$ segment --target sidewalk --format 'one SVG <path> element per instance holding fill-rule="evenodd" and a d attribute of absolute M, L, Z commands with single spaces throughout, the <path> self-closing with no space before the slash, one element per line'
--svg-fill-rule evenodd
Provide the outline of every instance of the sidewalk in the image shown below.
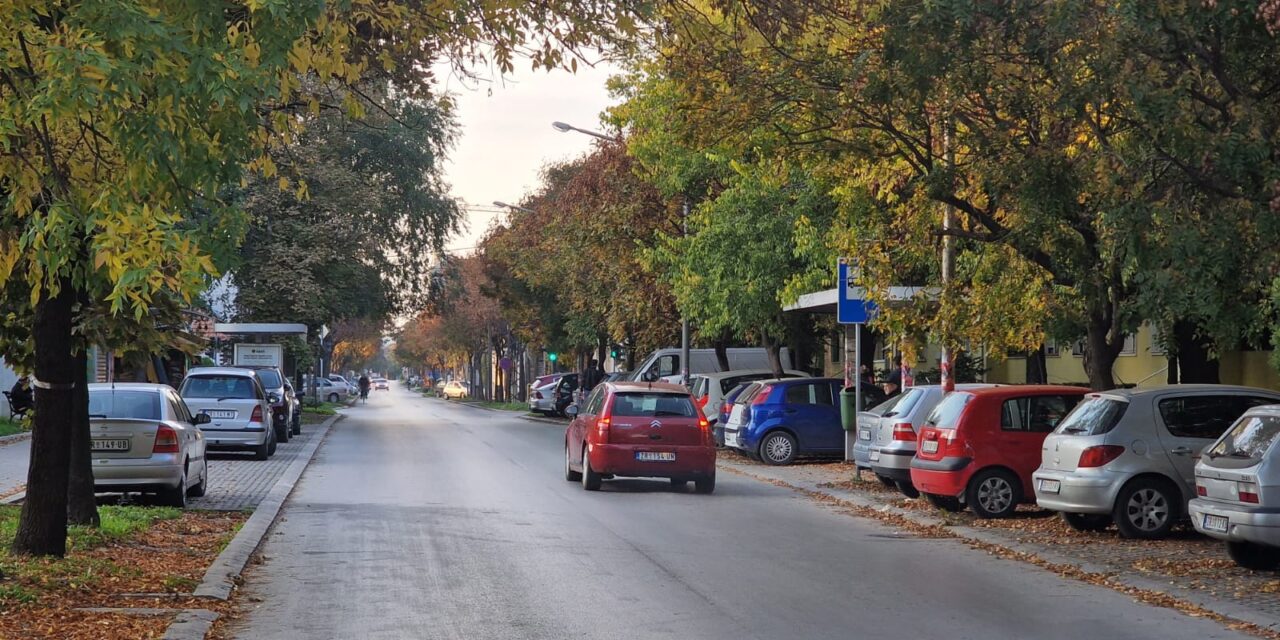
<path fill-rule="evenodd" d="M 0 499 L 17 491 L 24 486 L 26 481 L 30 454 L 31 440 L 27 438 L 6 444 L 0 445 Z"/>
<path fill-rule="evenodd" d="M 1161 541 L 1135 541 L 1121 539 L 1113 528 L 1097 534 L 1073 531 L 1055 514 L 1025 504 L 1014 518 L 1003 520 L 980 520 L 968 512 L 952 514 L 937 510 L 922 499 L 912 500 L 870 478 L 855 481 L 852 466 L 842 463 L 813 463 L 779 467 L 767 466 L 736 454 L 720 452 L 720 468 L 802 491 L 812 497 L 861 516 L 878 518 L 902 527 L 926 529 L 939 535 L 954 536 L 994 554 L 1035 564 L 1063 575 L 1120 590 L 1149 603 L 1178 609 L 1189 615 L 1215 617 L 1228 626 L 1237 621 L 1256 625 L 1274 636 L 1280 629 L 1280 576 L 1273 572 L 1257 572 L 1241 569 L 1228 558 L 1222 544 L 1197 534 L 1189 525 L 1176 529 L 1172 538 Z"/>

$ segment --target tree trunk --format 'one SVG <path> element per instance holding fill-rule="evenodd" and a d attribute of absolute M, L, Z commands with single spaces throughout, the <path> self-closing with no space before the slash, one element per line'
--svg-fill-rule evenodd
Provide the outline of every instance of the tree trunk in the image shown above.
<path fill-rule="evenodd" d="M 728 346 L 728 338 L 727 333 L 721 333 L 721 336 L 713 342 L 713 345 L 719 371 L 730 371 L 731 367 L 727 351 Z"/>
<path fill-rule="evenodd" d="M 26 497 L 11 550 L 16 554 L 64 556 L 66 551 L 68 484 L 72 426 L 75 416 L 72 385 L 84 376 L 75 376 L 76 357 L 72 354 L 74 293 L 70 281 L 63 279 L 59 295 L 43 298 L 36 304 L 32 334 L 35 351 L 35 411 Z"/>
<path fill-rule="evenodd" d="M 1173 330 L 1177 348 L 1179 379 L 1182 384 L 1220 384 L 1219 360 L 1211 356 L 1210 346 L 1205 339 L 1197 337 L 1197 326 L 1191 321 L 1179 321 L 1174 324 Z"/>
<path fill-rule="evenodd" d="M 1109 390 L 1116 387 L 1113 374 L 1113 367 L 1123 343 L 1123 337 L 1116 332 L 1108 342 L 1108 335 L 1112 330 L 1109 314 L 1099 314 L 1089 319 L 1083 358 L 1084 369 L 1091 389 L 1097 391 Z"/>
<path fill-rule="evenodd" d="M 88 349 L 83 347 L 76 355 L 76 387 L 73 391 L 73 420 L 71 424 L 71 445 L 69 461 L 68 492 L 68 524 L 96 527 L 101 523 L 96 503 L 92 463 L 87 381 Z"/>
<path fill-rule="evenodd" d="M 1171 385 L 1175 384 L 1179 384 L 1179 362 L 1177 356 L 1168 356 L 1166 359 L 1167 363 L 1166 372 L 1166 383 Z"/>
<path fill-rule="evenodd" d="M 1047 375 L 1045 348 L 1043 344 L 1038 349 L 1027 353 L 1025 365 L 1026 367 L 1026 382 L 1029 384 L 1046 384 L 1048 380 Z"/>
<path fill-rule="evenodd" d="M 625 349 L 626 355 L 626 370 L 631 373 L 635 368 L 635 351 L 636 347 L 634 338 L 629 339 L 630 345 Z"/>
<path fill-rule="evenodd" d="M 761 341 L 762 345 L 766 350 L 771 368 L 775 377 L 780 378 L 783 374 L 783 368 L 780 356 L 781 342 L 771 337 L 766 330 L 761 329 Z"/>

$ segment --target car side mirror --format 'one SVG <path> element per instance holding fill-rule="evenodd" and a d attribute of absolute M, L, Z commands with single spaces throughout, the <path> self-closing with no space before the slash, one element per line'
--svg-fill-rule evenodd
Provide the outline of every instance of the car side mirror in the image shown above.
<path fill-rule="evenodd" d="M 568 417 L 573 418 L 579 414 L 579 410 L 577 405 L 570 405 L 564 409 L 565 413 Z"/>
<path fill-rule="evenodd" d="M 209 424 L 211 421 L 210 415 L 202 413 L 193 416 L 193 425 L 197 425 Z"/>
<path fill-rule="evenodd" d="M 280 397 L 274 393 L 269 393 L 267 399 L 271 404 L 275 404 L 280 401 Z"/>

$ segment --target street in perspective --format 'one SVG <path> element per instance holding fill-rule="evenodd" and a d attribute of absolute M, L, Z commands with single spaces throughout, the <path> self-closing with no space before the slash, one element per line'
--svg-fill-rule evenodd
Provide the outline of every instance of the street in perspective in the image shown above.
<path fill-rule="evenodd" d="M 1152 639 L 1280 638 L 1280 0 L 1046 0 L 1039 2 L 520 0 L 254 0 L 25 0 L 0 3 L 0 522 L 0 640 L 973 638 Z"/>

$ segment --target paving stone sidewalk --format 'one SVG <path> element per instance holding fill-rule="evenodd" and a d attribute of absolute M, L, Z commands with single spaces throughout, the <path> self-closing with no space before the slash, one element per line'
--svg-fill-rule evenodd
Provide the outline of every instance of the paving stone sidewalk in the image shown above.
<path fill-rule="evenodd" d="M 1114 528 L 1096 534 L 1073 531 L 1054 513 L 1023 505 L 1015 518 L 1004 520 L 979 520 L 968 512 L 953 514 L 937 510 L 922 499 L 911 500 L 863 473 L 863 480 L 854 480 L 853 466 L 842 463 L 812 463 L 781 467 L 770 467 L 733 453 L 720 453 L 721 466 L 767 480 L 827 496 L 854 501 L 908 516 L 917 523 L 944 524 L 959 536 L 997 544 L 1016 551 L 1028 553 L 1053 564 L 1071 564 L 1093 574 L 1122 579 L 1128 585 L 1161 592 L 1218 613 L 1280 632 L 1280 573 L 1251 571 L 1237 567 L 1227 556 L 1222 544 L 1199 535 L 1188 525 L 1177 528 L 1170 539 L 1159 541 L 1133 541 L 1120 539 Z"/>
<path fill-rule="evenodd" d="M 31 443 L 30 438 L 8 443 L 0 447 L 0 496 L 5 496 L 15 491 L 26 483 Z"/>
<path fill-rule="evenodd" d="M 254 460 L 251 453 L 225 452 L 210 452 L 210 487 L 204 497 L 189 499 L 189 506 L 197 509 L 237 511 L 255 508 L 265 497 L 277 480 L 301 453 L 307 444 L 320 430 L 320 423 L 302 425 L 302 435 L 292 437 L 290 442 L 277 445 L 277 453 L 265 461 Z"/>

